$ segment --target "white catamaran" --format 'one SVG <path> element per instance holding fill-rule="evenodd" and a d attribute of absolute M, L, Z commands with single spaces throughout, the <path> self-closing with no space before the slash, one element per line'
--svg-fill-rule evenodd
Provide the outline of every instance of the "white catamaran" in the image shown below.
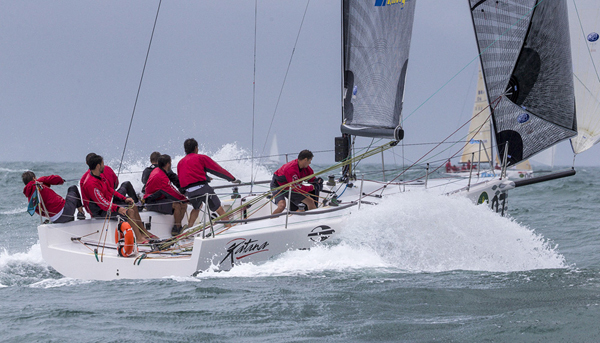
<path fill-rule="evenodd" d="M 525 184 L 498 177 L 472 184 L 469 178 L 402 181 L 397 178 L 387 182 L 361 179 L 355 176 L 354 163 L 394 147 L 403 137 L 401 122 L 404 88 L 416 0 L 389 1 L 379 0 L 342 0 L 340 8 L 343 26 L 341 43 L 343 74 L 343 106 L 340 137 L 336 137 L 336 164 L 316 174 L 328 176 L 342 169 L 341 177 L 327 177 L 317 209 L 304 212 L 293 211 L 290 207 L 281 214 L 272 215 L 275 206 L 269 198 L 270 193 L 252 194 L 250 183 L 236 186 L 230 199 L 221 200 L 231 221 L 205 213 L 181 235 L 171 238 L 172 216 L 146 211 L 141 213 L 142 219 L 160 240 L 145 244 L 136 244 L 130 257 L 121 257 L 118 251 L 125 243 L 116 236 L 117 221 L 98 219 L 79 220 L 64 224 L 42 224 L 38 229 L 43 258 L 55 269 L 65 276 L 82 279 L 157 278 L 171 276 L 188 276 L 210 269 L 228 270 L 238 263 L 264 261 L 291 249 L 308 249 L 340 233 L 349 214 L 365 206 L 374 206 L 384 196 L 400 192 L 422 190 L 467 197 L 478 203 L 486 203 L 498 212 L 505 212 L 506 191 Z M 576 134 L 576 125 L 566 0 L 547 1 L 529 0 L 493 1 L 469 0 L 478 44 L 495 137 L 504 169 Z M 351 156 L 353 136 L 384 138 L 390 142 L 358 155 Z M 570 171 L 543 178 L 544 180 L 574 174 Z M 279 188 L 291 194 L 291 184 Z M 541 181 L 534 178 L 527 183 Z"/>

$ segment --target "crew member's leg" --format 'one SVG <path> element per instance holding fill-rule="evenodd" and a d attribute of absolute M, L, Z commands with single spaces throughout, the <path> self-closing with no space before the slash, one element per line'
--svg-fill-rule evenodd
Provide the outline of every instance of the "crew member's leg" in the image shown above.
<path fill-rule="evenodd" d="M 79 209 L 79 212 L 83 213 L 83 209 L 79 192 L 75 185 L 69 187 L 67 194 L 65 198 L 65 204 L 62 215 L 58 219 L 53 222 L 56 223 L 64 223 L 69 222 L 74 220 L 75 218 L 74 214 L 76 209 Z"/>
<path fill-rule="evenodd" d="M 174 225 L 178 227 L 181 227 L 182 220 L 186 212 L 187 208 L 187 204 L 186 203 L 178 202 L 174 202 L 173 205 Z"/>
<path fill-rule="evenodd" d="M 130 181 L 124 181 L 120 186 L 117 191 L 119 193 L 124 196 L 129 197 L 133 199 L 134 203 L 139 203 L 139 199 Z"/>
<path fill-rule="evenodd" d="M 130 225 L 134 231 L 137 241 L 143 241 L 151 237 L 146 234 L 145 230 L 144 225 L 140 217 L 137 206 L 133 206 L 132 208 L 127 209 L 127 216 L 128 216 L 127 220 Z"/>
<path fill-rule="evenodd" d="M 273 200 L 277 207 L 273 212 L 272 214 L 277 214 L 283 212 L 283 211 L 286 207 L 285 193 L 284 190 L 279 190 L 277 191 L 272 191 L 273 196 Z M 273 178 L 270 185 L 271 189 L 273 189 L 279 187 L 278 183 Z"/>

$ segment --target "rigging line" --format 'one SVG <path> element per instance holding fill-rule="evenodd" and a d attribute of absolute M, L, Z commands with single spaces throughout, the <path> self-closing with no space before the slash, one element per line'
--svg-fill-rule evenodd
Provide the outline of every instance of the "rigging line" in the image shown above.
<path fill-rule="evenodd" d="M 505 34 L 511 30 L 534 11 L 536 7 L 540 5 L 544 0 L 541 0 L 535 4 L 529 12 L 524 15 L 509 27 L 497 38 L 492 42 L 475 57 L 449 79 L 431 95 L 424 101 L 415 109 L 404 118 L 403 116 L 402 123 L 404 127 L 404 121 L 417 111 L 430 100 L 460 74 L 469 66 L 476 60 L 480 58 L 483 54 L 502 38 Z"/>
<path fill-rule="evenodd" d="M 122 155 L 118 170 L 117 175 L 120 175 L 121 167 L 122 169 L 122 164 L 128 141 L 137 104 L 139 96 L 146 67 L 149 54 L 156 25 L 157 21 L 162 0 L 159 0 L 159 2 L 153 27 L 149 43 L 141 76 L 137 92 L 131 117 L 127 134 Z"/>
<path fill-rule="evenodd" d="M 262 155 L 265 151 L 268 139 L 274 120 L 280 101 L 282 94 L 286 81 L 291 65 L 292 61 L 295 51 L 303 25 L 305 18 L 310 2 L 310 0 L 308 0 L 297 35 L 291 55 L 289 61 L 287 68 L 281 88 L 279 94 L 273 114 L 271 120 L 267 134 L 265 140 L 261 154 Z"/>
<path fill-rule="evenodd" d="M 428 155 L 432 152 L 446 140 L 453 136 L 456 133 L 473 120 L 473 118 L 477 116 L 485 110 L 486 109 L 482 109 L 478 114 L 471 118 L 460 127 L 454 131 L 454 132 L 449 135 L 441 142 L 437 145 L 431 149 L 429 151 L 401 173 L 387 183 L 388 184 L 390 184 L 396 180 L 405 173 L 409 170 L 416 165 Z M 490 105 L 492 104 L 496 104 L 500 101 L 501 97 L 498 97 L 498 98 L 491 102 L 488 107 L 493 105 Z M 380 188 L 376 189 L 370 193 L 368 194 L 372 194 L 380 190 Z"/>
<path fill-rule="evenodd" d="M 251 181 L 250 179 L 251 185 L 250 191 L 252 192 L 254 182 L 256 175 L 254 175 L 254 149 L 255 127 L 255 117 L 256 89 L 256 54 L 257 32 L 257 0 L 255 0 L 254 27 L 254 40 L 253 75 L 253 92 L 252 115 L 251 143 Z"/>
<path fill-rule="evenodd" d="M 580 26 L 584 39 L 585 41 L 586 37 L 585 32 L 583 28 L 583 27 L 577 6 L 575 2 L 575 0 L 573 0 L 573 2 L 577 16 Z M 586 47 L 594 68 L 594 70 L 596 74 L 596 76 L 600 83 L 600 76 L 598 73 L 598 71 L 594 62 L 594 60 L 591 54 L 591 52 L 589 48 L 589 44 L 586 43 Z"/>

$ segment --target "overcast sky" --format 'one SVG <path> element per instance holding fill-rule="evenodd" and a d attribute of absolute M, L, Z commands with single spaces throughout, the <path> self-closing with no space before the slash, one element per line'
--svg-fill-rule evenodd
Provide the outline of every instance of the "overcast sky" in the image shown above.
<path fill-rule="evenodd" d="M 340 135 L 341 104 L 340 5 L 335 0 L 310 0 L 301 31 L 301 24 L 307 1 L 258 0 L 255 65 L 254 59 L 255 15 L 254 0 L 209 1 L 181 1 L 165 0 L 162 4 L 134 118 L 126 155 L 130 159 L 146 158 L 154 149 L 173 155 L 183 154 L 182 142 L 194 136 L 207 151 L 215 151 L 225 144 L 234 142 L 243 149 L 251 150 L 254 112 L 254 154 L 268 154 L 272 134 L 277 133 L 280 152 L 296 153 L 305 148 L 317 151 L 333 149 L 333 137 Z M 83 161 L 88 152 L 93 151 L 111 159 L 119 159 L 122 153 L 159 1 L 144 0 L 132 1 L 50 1 L 2 0 L 0 7 L 0 161 Z M 417 4 L 408 70 L 404 109 L 405 144 L 436 142 L 444 139 L 470 118 L 474 100 L 478 66 L 477 53 L 467 1 L 420 0 Z M 577 157 L 576 165 L 598 165 L 600 150 L 597 146 Z M 573 155 L 566 141 L 558 147 L 556 164 L 570 166 Z M 430 146 L 405 146 L 404 152 L 408 164 L 429 150 Z M 319 164 L 333 163 L 333 153 L 316 155 Z M 402 147 L 385 158 L 401 164 Z M 456 146 L 437 158 L 447 157 L 457 150 Z M 466 136 L 466 125 L 455 138 Z M 267 138 L 267 132 L 273 117 L 273 128 Z M 290 65 L 290 59 L 297 36 L 298 40 Z M 367 146 L 370 140 L 363 139 L 359 144 Z M 253 79 L 257 85 L 253 99 Z M 288 64 L 289 72 L 283 86 Z M 457 73 L 455 78 L 439 91 Z"/>

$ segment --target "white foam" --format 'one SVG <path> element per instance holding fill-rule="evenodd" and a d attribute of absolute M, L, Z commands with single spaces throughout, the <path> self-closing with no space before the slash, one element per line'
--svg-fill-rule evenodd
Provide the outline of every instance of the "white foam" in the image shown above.
<path fill-rule="evenodd" d="M 317 247 L 307 251 L 291 251 L 261 265 L 242 264 L 225 273 L 210 271 L 199 274 L 198 278 L 311 275 L 329 271 L 337 272 L 370 269 L 383 269 L 404 272 L 437 272 L 460 270 L 505 272 L 567 267 L 564 257 L 540 235 L 508 218 L 502 217 L 483 206 L 476 206 L 467 199 L 435 195 L 424 192 L 412 192 L 396 195 L 385 199 L 377 206 L 364 207 L 350 216 L 340 236 L 341 242 L 335 245 Z"/>
<path fill-rule="evenodd" d="M 0 253 L 0 270 L 5 268 L 7 265 L 15 263 L 38 264 L 38 265 L 47 266 L 42 257 L 40 244 L 38 243 L 30 247 L 27 252 L 10 254 L 4 248 Z"/>
<path fill-rule="evenodd" d="M 7 173 L 15 172 L 15 173 L 27 171 L 27 169 L 12 169 L 0 167 L 0 172 L 9 172 Z"/>
<path fill-rule="evenodd" d="M 0 214 L 5 215 L 9 215 L 25 213 L 27 212 L 26 207 L 27 206 L 23 207 L 16 208 L 12 210 L 4 211 L 0 211 Z"/>
<path fill-rule="evenodd" d="M 354 213 L 343 233 L 344 241 L 351 245 L 359 247 L 368 247 L 377 253 L 384 260 L 402 270 L 436 272 L 454 270 L 498 271 L 503 272 L 566 267 L 565 260 L 542 236 L 508 218 L 502 217 L 483 206 L 477 206 L 465 198 L 434 195 L 424 192 L 411 192 L 397 195 L 384 200 L 380 205 L 369 207 L 362 211 Z"/>
<path fill-rule="evenodd" d="M 93 281 L 73 279 L 67 277 L 59 279 L 46 279 L 29 285 L 30 288 L 42 288 L 44 289 L 62 287 L 74 286 L 91 283 Z"/>

